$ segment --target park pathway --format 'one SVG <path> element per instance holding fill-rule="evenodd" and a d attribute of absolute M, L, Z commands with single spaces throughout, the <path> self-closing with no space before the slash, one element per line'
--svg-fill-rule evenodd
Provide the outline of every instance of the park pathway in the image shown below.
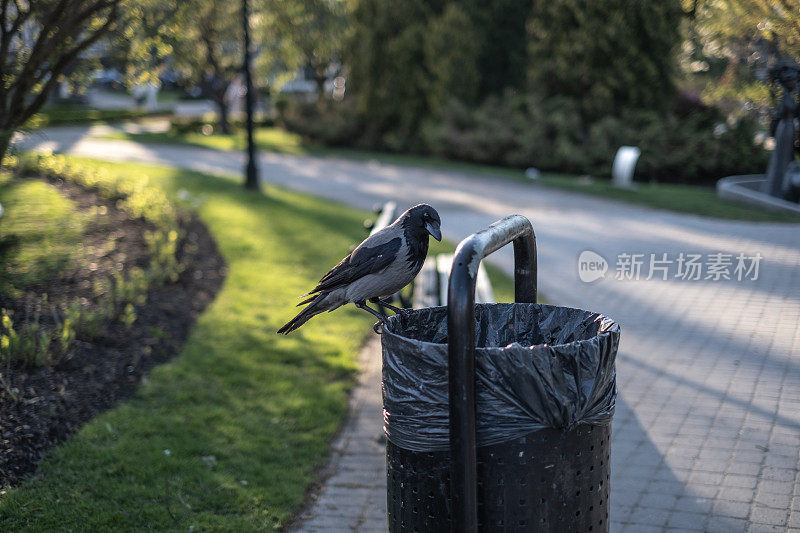
<path fill-rule="evenodd" d="M 617 320 L 623 329 L 617 368 L 620 395 L 612 427 L 612 531 L 800 531 L 800 481 L 798 477 L 800 435 L 800 225 L 724 221 L 654 210 L 557 191 L 532 184 L 452 172 L 328 158 L 265 154 L 259 158 L 262 180 L 363 208 L 393 198 L 401 209 L 423 200 L 435 206 L 442 216 L 444 237 L 456 241 L 512 212 L 529 216 L 538 235 L 540 288 L 550 302 L 599 311 Z M 306 511 L 306 531 L 380 531 L 383 520 L 381 481 L 373 473 L 382 469 L 380 450 L 379 376 L 367 374 L 355 396 L 364 398 L 339 441 L 345 444 L 338 472 L 347 472 L 345 459 L 352 456 L 367 480 L 340 482 L 334 472 L 315 506 Z M 91 139 L 87 128 L 64 128 L 29 137 L 21 146 L 120 161 L 140 161 L 218 173 L 239 174 L 245 162 L 242 155 L 194 148 Z M 607 265 L 605 276 L 589 284 L 580 281 L 577 258 L 588 250 L 600 255 L 593 262 Z M 502 251 L 491 259 L 510 273 L 512 266 L 511 251 Z M 373 417 L 359 425 L 360 413 Z M 701 265 L 697 280 L 691 264 Z"/>

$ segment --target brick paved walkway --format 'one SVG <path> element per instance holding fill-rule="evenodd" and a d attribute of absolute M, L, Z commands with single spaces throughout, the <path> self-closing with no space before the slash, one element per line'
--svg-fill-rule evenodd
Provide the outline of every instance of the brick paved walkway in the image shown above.
<path fill-rule="evenodd" d="M 332 454 L 327 470 L 330 475 L 311 507 L 301 514 L 300 530 L 307 533 L 320 532 L 338 533 L 356 531 L 380 531 L 386 529 L 386 490 L 382 408 L 380 392 L 381 367 L 380 340 L 377 335 L 368 341 L 361 353 L 360 360 L 362 371 L 358 385 L 352 395 L 350 414 L 342 432 L 332 445 Z"/>
<path fill-rule="evenodd" d="M 618 358 L 619 400 L 613 426 L 612 457 L 612 531 L 800 531 L 800 481 L 798 475 L 800 436 L 800 226 L 722 221 L 652 210 L 554 191 L 530 184 L 445 172 L 345 160 L 267 154 L 260 158 L 262 179 L 366 209 L 390 197 L 402 208 L 422 200 L 433 204 L 441 213 L 445 237 L 456 241 L 513 211 L 532 219 L 539 246 L 541 292 L 552 302 L 604 312 L 622 324 L 622 341 Z M 330 478 L 307 524 L 324 531 L 379 531 L 383 529 L 382 476 L 382 458 L 376 438 L 380 435 L 379 376 L 367 374 L 358 395 L 364 419 L 356 417 L 342 438 L 346 450 L 336 459 L 340 474 Z M 688 253 L 763 254 L 757 281 L 614 280 L 613 269 L 618 253 Z M 51 130 L 27 144 L 109 159 L 145 161 L 215 172 L 240 173 L 244 162 L 241 155 L 188 148 L 93 140 L 86 137 L 86 129 Z M 578 281 L 577 256 L 588 248 L 608 259 L 613 274 L 591 285 Z M 510 252 L 500 253 L 493 260 L 510 272 Z M 357 471 L 365 473 L 361 482 L 347 477 Z"/>

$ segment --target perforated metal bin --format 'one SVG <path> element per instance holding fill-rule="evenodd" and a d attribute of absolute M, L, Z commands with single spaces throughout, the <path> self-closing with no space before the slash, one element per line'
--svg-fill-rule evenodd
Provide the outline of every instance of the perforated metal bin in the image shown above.
<path fill-rule="evenodd" d="M 406 311 L 390 318 L 383 330 L 383 386 L 385 429 L 387 440 L 388 525 L 391 532 L 484 531 L 608 531 L 611 424 L 616 393 L 614 362 L 619 339 L 619 327 L 607 317 L 576 309 L 532 304 L 536 297 L 535 240 L 528 220 L 515 215 L 462 242 L 453 261 L 448 307 Z M 474 278 L 469 271 L 486 255 L 514 240 L 516 304 L 474 304 Z"/>
<path fill-rule="evenodd" d="M 506 443 L 477 448 L 477 468 L 478 528 L 482 531 L 575 531 L 602 532 L 608 530 L 609 492 L 610 426 L 584 426 L 565 433 L 558 430 L 542 430 Z M 387 442 L 388 518 L 391 531 L 423 533 L 452 530 L 450 478 L 450 452 L 416 452 L 405 450 Z"/>

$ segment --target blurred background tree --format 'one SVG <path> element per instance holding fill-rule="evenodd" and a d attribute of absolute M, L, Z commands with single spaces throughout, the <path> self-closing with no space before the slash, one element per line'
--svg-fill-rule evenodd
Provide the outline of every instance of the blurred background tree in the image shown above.
<path fill-rule="evenodd" d="M 647 148 L 638 168 L 647 169 L 648 179 L 710 183 L 723 174 L 760 171 L 767 156 L 762 144 L 768 111 L 776 94 L 765 81 L 769 66 L 781 57 L 800 58 L 800 9 L 794 0 L 553 0 L 548 2 L 524 0 L 311 0 L 254 0 L 252 20 L 256 47 L 256 86 L 273 96 L 261 106 L 277 123 L 321 144 L 416 152 L 497 164 L 606 175 L 619 144 L 633 144 Z M 240 3 L 211 0 L 59 0 L 44 0 L 30 4 L 17 0 L 0 0 L 4 21 L 3 142 L 35 110 L 57 79 L 76 78 L 91 58 L 79 60 L 66 27 L 84 39 L 110 31 L 113 8 L 123 21 L 104 47 L 103 63 L 119 65 L 130 84 L 157 83 L 163 71 L 177 72 L 194 94 L 199 86 L 216 106 L 220 131 L 229 132 L 230 106 L 242 92 L 238 79 L 242 65 Z M 31 52 L 39 27 L 59 29 L 45 40 L 51 57 Z M 73 6 L 83 25 L 72 15 L 54 23 L 49 10 L 62 5 Z M 12 120 L 9 108 L 21 106 L 29 110 Z M 30 59 L 45 67 L 24 68 Z M 14 44 L 31 41 L 28 52 Z M 18 9 L 28 23 L 15 22 Z M 80 11 L 80 6 L 97 8 L 97 12 Z"/>
<path fill-rule="evenodd" d="M 79 73 L 83 71 L 75 68 L 75 62 L 107 33 L 114 26 L 125 0 L 38 0 L 32 1 L 0 0 L 0 162 L 2 162 L 14 131 L 22 127 L 45 103 L 57 84 L 63 81 L 66 72 Z"/>
<path fill-rule="evenodd" d="M 480 45 L 476 68 L 480 74 L 479 94 L 481 98 L 500 93 L 507 89 L 524 90 L 525 86 L 528 61 L 528 37 L 526 24 L 531 15 L 532 7 L 539 2 L 513 0 L 463 0 L 459 2 L 469 16 L 476 31 L 475 38 Z"/>
<path fill-rule="evenodd" d="M 137 0 L 128 2 L 127 8 L 120 13 L 120 22 L 109 36 L 110 45 L 107 49 L 103 62 L 105 66 L 115 68 L 123 73 L 125 85 L 130 88 L 142 84 L 160 84 L 159 76 L 170 61 L 173 50 L 171 43 L 178 31 L 178 22 L 177 15 L 178 7 L 176 3 L 162 0 Z"/>
<path fill-rule="evenodd" d="M 342 45 L 347 29 L 348 20 L 346 3 L 342 0 L 301 0 L 290 2 L 279 0 L 262 0 L 261 10 L 263 21 L 261 25 L 262 63 L 268 62 L 267 68 L 274 72 L 290 72 L 302 68 L 308 68 L 316 85 L 318 100 L 324 96 L 326 80 L 341 73 L 342 63 Z"/>
<path fill-rule="evenodd" d="M 678 1 L 649 0 L 632 4 L 624 0 L 557 0 L 531 3 L 514 0 L 431 2 L 404 1 L 387 4 L 374 0 L 358 0 L 353 15 L 353 34 L 347 54 L 354 95 L 367 122 L 370 135 L 383 138 L 389 147 L 415 147 L 415 139 L 425 119 L 435 117 L 450 99 L 473 105 L 506 90 L 531 91 L 546 97 L 557 96 L 579 101 L 581 114 L 589 120 L 630 108 L 670 109 L 675 95 L 676 52 L 681 38 L 681 25 L 684 15 Z"/>
<path fill-rule="evenodd" d="M 241 74 L 243 51 L 242 46 L 243 36 L 241 20 L 241 1 L 195 0 L 174 0 L 176 7 L 174 17 L 174 31 L 169 32 L 167 39 L 172 49 L 172 59 L 176 68 L 201 86 L 217 107 L 218 118 L 217 122 L 222 133 L 230 134 L 230 109 L 231 101 L 229 90 L 237 75 Z"/>
<path fill-rule="evenodd" d="M 552 0 L 545 2 L 535 2 L 529 23 L 528 73 L 531 90 L 546 97 L 557 96 L 570 98 L 579 103 L 582 115 L 591 121 L 606 115 L 617 115 L 625 109 L 669 110 L 672 106 L 675 94 L 676 51 L 680 42 L 683 13 L 678 2 L 666 0 L 641 0 L 634 2 L 623 0 Z"/>
<path fill-rule="evenodd" d="M 681 59 L 684 72 L 684 86 L 700 93 L 706 103 L 717 106 L 727 112 L 739 115 L 749 113 L 765 113 L 773 102 L 769 87 L 765 83 L 769 66 L 780 57 L 800 59 L 800 6 L 793 0 L 684 0 L 684 7 L 690 19 Z"/>
<path fill-rule="evenodd" d="M 428 21 L 435 12 L 436 3 L 419 0 L 405 0 L 401 2 L 385 2 L 381 0 L 358 0 L 355 5 L 351 19 L 351 35 L 345 50 L 345 60 L 349 68 L 350 79 L 348 85 L 357 103 L 357 110 L 365 119 L 364 142 L 369 146 L 379 146 L 385 143 L 399 148 L 413 143 L 413 137 L 429 111 L 427 93 L 430 78 L 425 63 L 425 40 Z"/>
<path fill-rule="evenodd" d="M 481 58 L 486 48 L 486 42 L 465 10 L 456 3 L 448 3 L 440 15 L 431 18 L 428 24 L 424 45 L 425 67 L 430 74 L 428 92 L 428 105 L 432 115 L 438 115 L 450 100 L 455 99 L 468 104 L 476 104 L 481 91 L 482 79 L 479 67 Z"/>

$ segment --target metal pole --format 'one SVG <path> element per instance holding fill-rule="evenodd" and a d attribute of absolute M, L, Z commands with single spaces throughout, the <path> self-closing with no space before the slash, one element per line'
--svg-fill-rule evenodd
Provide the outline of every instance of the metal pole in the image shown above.
<path fill-rule="evenodd" d="M 246 169 L 245 189 L 259 190 L 258 176 L 258 172 L 256 164 L 256 149 L 254 141 L 253 124 L 253 88 L 251 72 L 251 48 L 249 26 L 249 15 L 248 0 L 242 0 L 242 10 L 244 37 L 244 61 L 243 68 L 245 75 L 246 93 L 245 97 L 246 103 L 246 121 L 248 152 L 248 159 Z"/>
<path fill-rule="evenodd" d="M 461 241 L 455 253 L 448 286 L 448 327 L 449 337 L 448 348 L 450 411 L 450 438 L 452 469 L 451 473 L 452 517 L 452 531 L 459 533 L 477 533 L 477 481 L 475 383 L 475 332 L 474 311 L 475 291 L 478 268 L 482 259 L 513 240 L 515 263 L 515 301 L 521 303 L 535 303 L 537 278 L 535 234 L 528 219 L 520 215 L 512 215 L 494 223 L 488 228 Z"/>

